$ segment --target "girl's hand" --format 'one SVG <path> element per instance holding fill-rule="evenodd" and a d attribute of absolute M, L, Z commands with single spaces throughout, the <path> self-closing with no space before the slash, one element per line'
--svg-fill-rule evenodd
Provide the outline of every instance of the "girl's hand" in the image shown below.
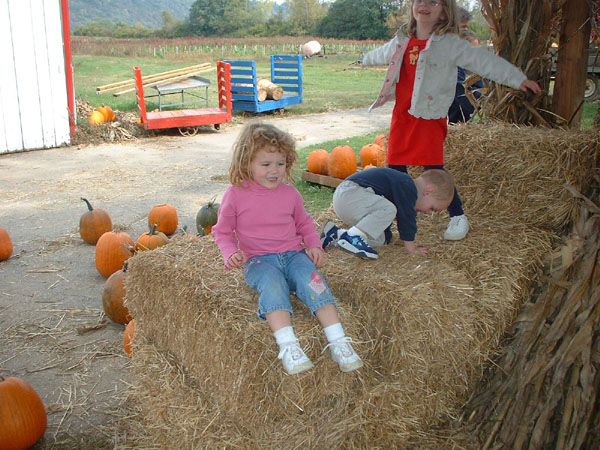
<path fill-rule="evenodd" d="M 521 90 L 525 92 L 527 91 L 527 89 L 531 90 L 533 93 L 537 94 L 541 93 L 541 89 L 537 82 L 527 79 L 521 84 L 520 89 Z"/>
<path fill-rule="evenodd" d="M 322 266 L 324 259 L 324 250 L 320 247 L 313 247 L 306 250 L 307 254 L 313 263 L 316 267 L 318 269 Z"/>
<path fill-rule="evenodd" d="M 240 251 L 239 251 L 230 256 L 230 257 L 225 263 L 225 267 L 228 271 L 229 270 L 242 267 L 246 261 L 246 258 L 244 254 Z"/>

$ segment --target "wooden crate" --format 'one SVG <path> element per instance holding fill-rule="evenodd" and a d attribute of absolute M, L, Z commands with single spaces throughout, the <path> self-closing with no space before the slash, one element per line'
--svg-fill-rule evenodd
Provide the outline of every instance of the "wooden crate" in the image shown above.
<path fill-rule="evenodd" d="M 331 177 L 331 176 L 312 173 L 305 170 L 302 173 L 301 178 L 306 181 L 317 184 L 334 188 L 338 186 L 344 180 L 339 178 Z"/>

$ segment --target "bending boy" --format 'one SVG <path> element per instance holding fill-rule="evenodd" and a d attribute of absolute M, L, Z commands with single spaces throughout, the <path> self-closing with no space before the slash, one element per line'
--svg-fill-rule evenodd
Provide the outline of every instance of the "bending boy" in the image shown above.
<path fill-rule="evenodd" d="M 338 227 L 330 222 L 326 223 L 321 234 L 321 243 L 323 248 L 335 245 L 362 258 L 377 259 L 379 254 L 373 248 L 390 242 L 392 237 L 391 228 L 394 219 L 396 219 L 399 234 L 404 243 L 405 250 L 412 254 L 430 254 L 426 247 L 417 247 L 414 242 L 417 230 L 416 213 L 427 213 L 446 210 L 454 195 L 454 180 L 451 174 L 441 169 L 426 170 L 414 180 L 409 175 L 390 168 L 379 167 L 360 171 L 350 176 L 337 187 L 333 196 L 333 207 L 336 214 L 350 228 L 346 230 Z"/>

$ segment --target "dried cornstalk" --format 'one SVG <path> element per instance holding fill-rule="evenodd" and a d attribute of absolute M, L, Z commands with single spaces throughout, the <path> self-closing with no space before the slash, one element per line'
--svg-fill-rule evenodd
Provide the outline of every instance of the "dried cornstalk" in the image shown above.
<path fill-rule="evenodd" d="M 597 448 L 596 435 L 592 427 L 597 427 L 598 407 L 595 401 L 600 384 L 600 290 L 599 241 L 600 233 L 599 208 L 587 198 L 572 236 L 561 250 L 563 265 L 551 274 L 550 282 L 536 302 L 525 306 L 516 321 L 514 339 L 499 364 L 500 368 L 481 392 L 472 399 L 469 405 L 471 423 L 484 444 L 482 448 L 525 448 L 534 449 L 547 448 L 564 449 Z"/>
<path fill-rule="evenodd" d="M 523 70 L 529 79 L 538 81 L 544 92 L 548 91 L 550 79 L 551 60 L 548 52 L 552 30 L 552 21 L 566 0 L 482 0 L 481 4 L 483 16 L 492 29 L 491 39 L 496 53 Z M 522 92 L 491 82 L 486 101 L 482 102 L 481 109 L 483 116 L 515 123 L 551 126 L 557 118 L 548 112 L 549 102 L 546 96 Z"/>

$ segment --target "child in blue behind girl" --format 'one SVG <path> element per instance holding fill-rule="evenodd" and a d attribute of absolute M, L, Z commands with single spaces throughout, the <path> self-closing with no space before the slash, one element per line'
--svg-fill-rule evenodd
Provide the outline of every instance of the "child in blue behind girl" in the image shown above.
<path fill-rule="evenodd" d="M 352 347 L 350 338 L 346 336 L 337 311 L 335 299 L 318 269 L 323 263 L 324 253 L 312 217 L 305 211 L 300 193 L 286 181 L 292 179 L 291 170 L 297 156 L 293 137 L 271 125 L 253 121 L 244 127 L 234 145 L 234 152 L 230 168 L 231 185 L 224 194 L 219 210 L 217 224 L 211 229 L 216 242 L 223 255 L 226 270 L 243 267 L 247 284 L 259 293 L 257 313 L 260 319 L 266 320 L 272 331 L 280 350 L 278 356 L 288 374 L 299 374 L 314 366 L 300 346 L 291 323 L 292 307 L 290 301 L 290 291 L 294 291 L 296 295 L 318 319 L 328 340 L 332 358 L 345 373 L 362 367 L 363 363 Z"/>
<path fill-rule="evenodd" d="M 447 114 L 454 97 L 457 74 L 459 66 L 499 83 L 524 91 L 542 92 L 536 82 L 528 79 L 519 69 L 500 57 L 480 48 L 475 47 L 459 37 L 455 0 L 412 0 L 408 23 L 404 25 L 388 43 L 366 54 L 363 59 L 363 65 L 375 65 L 390 64 L 379 96 L 369 109 L 378 107 L 391 100 L 395 100 L 390 129 L 387 161 L 388 167 L 405 172 L 408 165 L 419 165 L 429 169 L 443 169 L 443 144 L 447 134 Z M 469 226 L 457 190 L 449 207 L 450 221 L 444 239 L 456 240 L 464 238 L 468 232 Z"/>

